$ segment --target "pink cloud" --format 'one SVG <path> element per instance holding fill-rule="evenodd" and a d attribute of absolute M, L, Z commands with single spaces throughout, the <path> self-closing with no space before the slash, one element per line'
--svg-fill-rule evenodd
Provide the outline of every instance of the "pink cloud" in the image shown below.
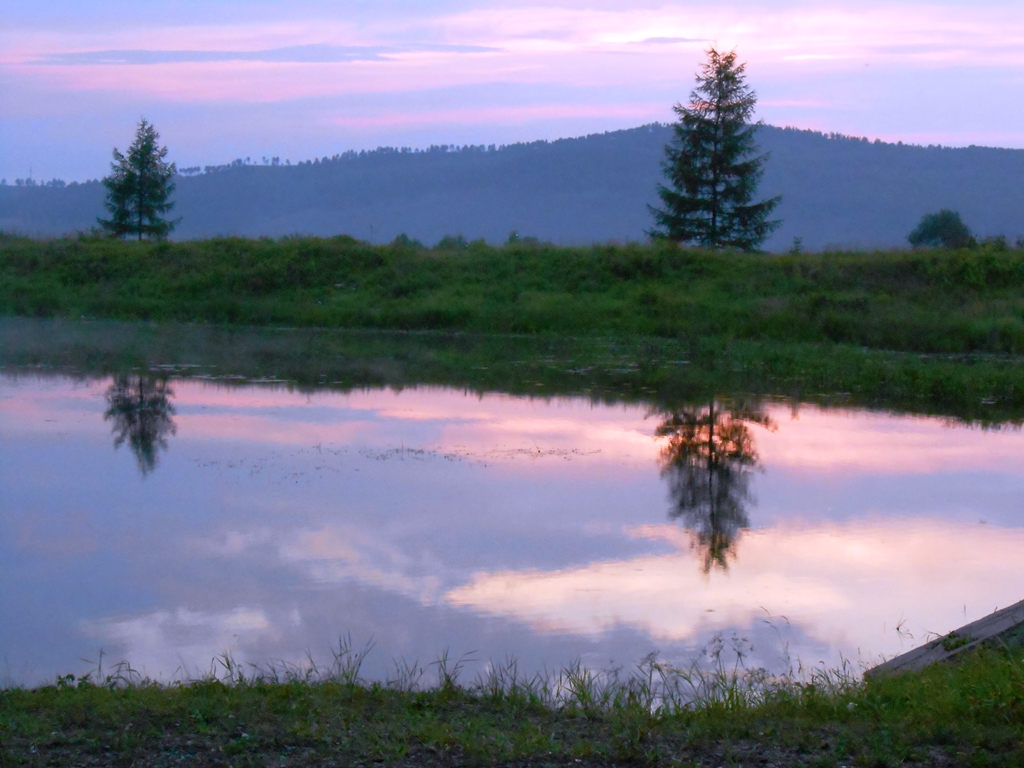
<path fill-rule="evenodd" d="M 867 411 L 828 410 L 802 406 L 797 419 L 791 419 L 787 407 L 768 409 L 780 426 L 776 432 L 757 431 L 755 437 L 760 455 L 768 468 L 781 467 L 796 471 L 842 473 L 920 474 L 947 471 L 986 470 L 1019 473 L 1024 452 L 1024 432 L 1012 428 L 1001 431 L 988 431 L 949 425 L 941 419 L 909 416 L 893 417 L 886 414 Z"/>
<path fill-rule="evenodd" d="M 451 605 L 528 622 L 536 631 L 599 635 L 617 626 L 635 627 L 663 641 L 693 641 L 699 633 L 719 631 L 769 617 L 788 622 L 834 650 L 858 649 L 864 662 L 908 649 L 934 633 L 943 633 L 1019 600 L 1018 586 L 1024 578 L 1024 560 L 1017 556 L 1024 543 L 1024 531 L 948 524 L 930 520 L 878 522 L 862 525 L 767 529 L 744 537 L 742 555 L 728 571 L 703 575 L 685 532 L 672 525 L 650 525 L 630 530 L 634 536 L 665 541 L 677 549 L 674 553 L 600 562 L 568 569 L 482 572 L 445 595 Z M 900 620 L 915 640 L 907 646 L 894 628 Z M 809 650 L 796 646 L 791 649 L 797 656 Z"/>
<path fill-rule="evenodd" d="M 294 45 L 325 44 L 383 45 L 414 30 L 397 18 L 357 27 L 332 18 L 279 22 L 128 29 L 6 35 L 2 63 L 20 77 L 39 77 L 55 85 L 75 89 L 106 89 L 186 101 L 226 99 L 260 102 L 343 93 L 390 92 L 495 81 L 583 86 L 687 80 L 704 44 L 642 45 L 644 39 L 673 37 L 712 40 L 725 49 L 737 46 L 760 78 L 820 70 L 822 66 L 847 69 L 868 63 L 884 66 L 1016 66 L 1024 62 L 1024 10 L 1009 8 L 975 8 L 966 16 L 963 9 L 915 4 L 885 5 L 870 9 L 802 6 L 765 9 L 668 5 L 659 8 L 599 9 L 565 6 L 481 8 L 419 20 L 414 28 L 434 41 L 500 47 L 501 53 L 412 52 L 390 56 L 387 61 L 325 65 L 243 62 L 188 63 L 144 66 L 42 66 L 25 64 L 43 55 L 72 51 L 142 48 L 158 50 L 255 50 Z"/>

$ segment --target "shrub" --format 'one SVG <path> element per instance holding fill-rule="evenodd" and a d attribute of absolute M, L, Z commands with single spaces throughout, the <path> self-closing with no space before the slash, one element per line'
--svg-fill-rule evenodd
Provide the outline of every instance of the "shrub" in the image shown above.
<path fill-rule="evenodd" d="M 958 212 L 947 209 L 942 209 L 938 213 L 925 215 L 908 237 L 909 243 L 915 247 L 926 246 L 943 247 L 952 249 L 974 247 L 976 241 L 970 229 L 962 220 Z"/>

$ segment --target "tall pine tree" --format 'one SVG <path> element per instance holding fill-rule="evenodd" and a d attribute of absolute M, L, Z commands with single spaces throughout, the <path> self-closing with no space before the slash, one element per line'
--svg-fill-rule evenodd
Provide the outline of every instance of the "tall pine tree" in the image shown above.
<path fill-rule="evenodd" d="M 715 248 L 757 249 L 781 222 L 768 219 L 781 197 L 752 204 L 767 155 L 759 156 L 755 133 L 759 123 L 751 123 L 757 96 L 745 83 L 745 64 L 738 64 L 735 51 L 723 55 L 713 47 L 707 51 L 707 59 L 696 76 L 697 87 L 690 95 L 690 105 L 675 104 L 674 110 L 679 119 L 674 127 L 675 138 L 665 149 L 666 158 L 662 165 L 669 184 L 657 186 L 664 208 L 649 207 L 658 226 L 649 232 L 652 237 Z"/>
<path fill-rule="evenodd" d="M 172 177 L 177 173 L 175 163 L 166 163 L 167 147 L 159 147 L 159 132 L 143 118 L 137 128 L 135 139 L 125 155 L 114 148 L 110 175 L 102 180 L 107 189 L 106 206 L 110 213 L 110 219 L 98 219 L 99 224 L 110 235 L 122 238 L 134 235 L 138 238 L 165 239 L 178 222 L 163 218 L 175 205 L 167 199 L 176 187 Z"/>

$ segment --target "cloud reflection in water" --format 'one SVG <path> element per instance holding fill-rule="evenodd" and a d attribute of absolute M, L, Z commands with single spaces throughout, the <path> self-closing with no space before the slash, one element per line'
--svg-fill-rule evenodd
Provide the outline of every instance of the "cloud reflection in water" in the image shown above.
<path fill-rule="evenodd" d="M 923 418 L 803 408 L 795 420 L 789 406 L 712 402 L 651 419 L 644 409 L 567 399 L 533 400 L 431 388 L 308 394 L 264 387 L 225 388 L 193 382 L 31 380 L 0 379 L 0 431 L 6 436 L 0 469 L 0 650 L 26 678 L 75 669 L 98 648 L 165 676 L 181 665 L 203 670 L 212 655 L 233 648 L 244 661 L 301 660 L 305 651 L 324 654 L 345 631 L 359 641 L 376 637 L 382 675 L 391 656 L 429 659 L 446 646 L 497 658 L 513 652 L 535 664 L 638 659 L 654 648 L 684 655 L 717 631 L 754 631 L 767 618 L 789 622 L 791 651 L 805 660 L 897 652 L 902 646 L 892 627 L 902 618 L 919 639 L 928 631 L 941 632 L 1021 598 L 1024 538 L 1024 437 L 1018 432 L 987 433 Z M 110 423 L 135 453 L 145 480 L 110 449 Z M 58 546 L 71 531 L 88 531 L 90 547 Z"/>

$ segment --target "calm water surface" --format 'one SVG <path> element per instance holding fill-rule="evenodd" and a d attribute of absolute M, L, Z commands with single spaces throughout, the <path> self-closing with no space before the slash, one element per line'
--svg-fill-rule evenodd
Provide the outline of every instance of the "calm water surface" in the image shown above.
<path fill-rule="evenodd" d="M 383 679 L 398 658 L 427 664 L 447 648 L 455 655 L 472 651 L 476 666 L 513 654 L 532 669 L 580 660 L 599 667 L 635 662 L 653 650 L 670 659 L 687 659 L 716 635 L 746 638 L 755 664 L 872 662 L 1024 598 L 1024 436 L 1018 430 L 984 431 L 933 419 L 765 402 L 711 402 L 667 414 L 636 406 L 601 406 L 582 399 L 531 399 L 436 388 L 303 393 L 272 385 L 229 386 L 195 380 L 129 376 L 81 381 L 59 376 L 4 376 L 0 382 L 0 681 L 30 683 L 89 668 L 100 652 L 162 679 L 203 672 L 220 651 L 253 663 L 328 658 L 340 634 L 377 642 L 365 670 Z"/>

